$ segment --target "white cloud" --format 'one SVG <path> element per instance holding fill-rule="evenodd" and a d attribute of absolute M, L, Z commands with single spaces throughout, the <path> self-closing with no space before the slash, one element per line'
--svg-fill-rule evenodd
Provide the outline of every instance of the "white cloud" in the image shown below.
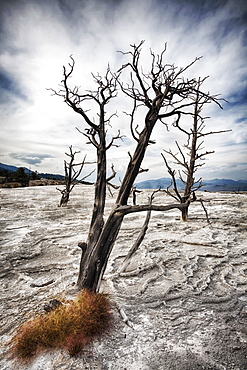
<path fill-rule="evenodd" d="M 194 76 L 210 76 L 204 87 L 212 93 L 221 93 L 231 104 L 224 104 L 225 111 L 211 107 L 207 110 L 212 118 L 208 123 L 214 130 L 233 129 L 232 135 L 220 135 L 207 145 L 216 149 L 216 154 L 209 158 L 212 168 L 222 160 L 230 164 L 230 157 L 241 166 L 246 141 L 245 132 L 244 107 L 240 102 L 244 92 L 246 71 L 244 40 L 244 26 L 242 18 L 245 8 L 244 2 L 222 1 L 220 7 L 209 1 L 200 4 L 190 1 L 131 0 L 119 1 L 47 1 L 39 2 L 32 0 L 11 2 L 2 9 L 2 46 L 0 54 L 0 72 L 11 81 L 1 100 L 1 117 L 2 153 L 8 164 L 16 164 L 15 159 L 9 155 L 16 152 L 20 158 L 37 153 L 44 158 L 37 168 L 40 172 L 62 172 L 64 153 L 71 144 L 77 149 L 87 152 L 90 159 L 96 157 L 92 147 L 85 144 L 84 137 L 75 130 L 76 126 L 83 130 L 85 126 L 81 118 L 77 115 L 57 97 L 52 97 L 46 88 L 51 87 L 56 88 L 62 78 L 62 66 L 69 62 L 69 55 L 73 54 L 76 61 L 75 71 L 71 84 L 77 84 L 86 89 L 94 89 L 91 72 L 105 73 L 108 61 L 114 71 L 128 60 L 116 50 L 128 51 L 130 43 L 139 43 L 142 38 L 146 40 L 141 58 L 144 70 L 149 68 L 150 62 L 149 46 L 158 54 L 167 42 L 166 62 L 184 66 L 189 63 L 197 56 L 203 55 L 202 59 L 195 64 L 188 73 Z M 134 142 L 129 139 L 130 133 L 127 116 L 122 114 L 122 110 L 128 110 L 130 106 L 126 99 L 122 97 L 114 101 L 109 113 L 117 111 L 119 118 L 112 121 L 112 131 L 115 135 L 118 128 L 128 137 L 119 148 L 113 148 L 109 156 L 117 160 L 116 167 L 122 172 L 128 158 L 127 151 L 133 151 Z M 157 145 L 150 146 L 145 163 L 153 169 L 148 173 L 142 174 L 141 177 L 160 177 L 159 163 L 161 164 L 160 152 L 171 144 L 175 136 L 159 123 L 152 137 L 157 140 Z M 232 155 L 223 158 L 219 153 L 226 143 Z"/>

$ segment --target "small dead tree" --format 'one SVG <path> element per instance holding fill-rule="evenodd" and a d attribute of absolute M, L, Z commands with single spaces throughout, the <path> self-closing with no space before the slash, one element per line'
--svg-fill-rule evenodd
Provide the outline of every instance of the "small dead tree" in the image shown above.
<path fill-rule="evenodd" d="M 205 132 L 205 120 L 210 117 L 202 117 L 202 111 L 205 105 L 213 102 L 223 109 L 219 101 L 224 99 L 218 97 L 218 95 L 211 96 L 208 94 L 201 94 L 200 91 L 202 85 L 206 78 L 202 79 L 199 78 L 198 82 L 198 86 L 192 113 L 188 112 L 186 113 L 192 116 L 192 125 L 189 130 L 187 130 L 181 126 L 177 119 L 173 124 L 176 127 L 187 136 L 186 144 L 181 147 L 176 140 L 175 142 L 178 150 L 178 153 L 174 153 L 170 150 L 163 150 L 175 161 L 173 162 L 181 168 L 178 171 L 178 177 L 185 187 L 181 194 L 178 188 L 176 174 L 176 170 L 172 169 L 163 153 L 161 153 L 165 163 L 168 172 L 171 177 L 171 183 L 165 191 L 169 195 L 182 204 L 186 203 L 188 205 L 182 209 L 181 214 L 182 221 L 187 221 L 188 217 L 188 211 L 190 203 L 197 200 L 195 192 L 203 186 L 202 178 L 196 179 L 195 176 L 197 170 L 205 164 L 204 157 L 215 152 L 213 151 L 204 151 L 203 145 L 204 143 L 203 138 L 208 135 L 209 135 L 231 131 L 231 130 Z M 205 208 L 202 203 L 202 205 L 205 211 Z"/>
<path fill-rule="evenodd" d="M 133 205 L 136 205 L 137 195 L 137 193 L 141 193 L 141 191 L 136 189 L 136 187 L 133 187 L 132 192 Z"/>
<path fill-rule="evenodd" d="M 76 153 L 77 155 L 81 151 L 77 151 L 73 152 L 72 145 L 69 148 L 70 152 L 65 154 L 70 158 L 69 162 L 65 160 L 64 159 L 65 181 L 65 188 L 62 190 L 58 188 L 57 189 L 61 194 L 60 206 L 66 206 L 69 200 L 70 194 L 73 189 L 75 185 L 84 180 L 91 175 L 94 171 L 95 170 L 92 171 L 84 177 L 79 181 L 78 179 L 80 175 L 85 164 L 87 164 L 90 162 L 85 162 L 86 156 L 84 158 L 82 162 L 80 163 L 74 163 Z M 74 168 L 78 168 L 79 167 L 78 171 Z"/>
<path fill-rule="evenodd" d="M 186 207 L 186 203 L 180 203 L 165 205 L 146 204 L 142 205 L 128 205 L 128 199 L 139 171 L 148 146 L 155 143 L 151 138 L 153 129 L 157 122 L 165 123 L 165 118 L 176 117 L 178 125 L 185 108 L 193 106 L 197 95 L 206 95 L 198 90 L 196 79 L 185 79 L 182 74 L 200 58 L 196 58 L 192 63 L 180 69 L 170 64 L 165 64 L 163 60 L 166 47 L 157 57 L 151 50 L 151 66 L 149 72 L 144 73 L 140 65 L 140 59 L 142 42 L 138 45 L 131 45 L 131 51 L 122 54 L 130 59 L 128 63 L 124 64 L 115 75 L 108 66 L 104 79 L 99 75 L 92 75 L 98 87 L 97 90 L 80 93 L 78 87 L 70 88 L 68 82 L 73 72 L 75 63 L 72 57 L 68 70 L 64 67 L 61 87 L 59 91 L 52 90 L 54 94 L 62 97 L 68 106 L 81 116 L 88 126 L 83 134 L 96 149 L 97 155 L 97 174 L 96 178 L 94 203 L 91 222 L 86 242 L 78 243 L 82 250 L 79 275 L 77 284 L 79 289 L 87 288 L 97 292 L 114 244 L 119 232 L 124 216 L 134 212 L 149 211 L 153 210 L 160 211 L 166 211 L 176 208 L 181 210 Z M 108 118 L 105 110 L 107 104 L 117 96 L 117 86 L 120 86 L 120 90 L 133 101 L 133 108 L 130 114 L 130 124 L 132 135 L 137 144 L 133 154 L 129 154 L 129 163 L 119 189 L 115 205 L 105 221 L 104 217 L 105 200 L 107 183 L 106 168 L 106 152 L 121 137 L 119 131 L 107 145 L 106 140 L 106 126 L 112 116 Z M 134 119 L 139 108 L 146 110 L 143 119 L 143 125 L 140 130 L 134 129 Z M 97 120 L 91 118 L 91 114 L 86 108 L 85 103 L 89 100 L 94 104 L 98 111 Z M 130 70 L 130 81 L 126 84 L 121 82 L 120 77 L 123 71 Z"/>

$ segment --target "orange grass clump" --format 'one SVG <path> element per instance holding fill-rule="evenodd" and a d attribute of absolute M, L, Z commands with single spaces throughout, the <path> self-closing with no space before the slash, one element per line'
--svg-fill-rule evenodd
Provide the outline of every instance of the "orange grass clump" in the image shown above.
<path fill-rule="evenodd" d="M 59 348 L 63 348 L 67 350 L 72 357 L 81 352 L 85 346 L 93 340 L 101 336 L 106 330 L 110 328 L 111 322 L 111 306 L 108 298 L 104 295 L 91 292 L 87 290 L 83 290 L 76 299 L 68 304 L 63 304 L 50 313 L 44 314 L 24 323 L 19 329 L 17 333 L 12 340 L 12 346 L 11 351 L 15 356 L 21 360 L 26 360 L 31 358 L 41 351 L 46 349 Z"/>

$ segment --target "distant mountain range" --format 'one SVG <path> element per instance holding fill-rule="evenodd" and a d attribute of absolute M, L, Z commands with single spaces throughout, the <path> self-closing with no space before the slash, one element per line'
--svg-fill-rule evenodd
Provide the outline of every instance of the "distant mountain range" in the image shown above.
<path fill-rule="evenodd" d="M 64 178 L 64 176 L 57 174 L 42 173 L 38 173 L 41 178 L 52 179 L 59 180 L 63 180 Z M 15 172 L 19 167 L 14 166 L 10 165 L 5 165 L 7 164 L 0 163 L 0 169 L 5 170 L 12 172 Z M 21 167 L 24 168 L 26 174 L 30 174 L 35 171 L 32 171 L 25 167 Z"/>
<path fill-rule="evenodd" d="M 200 190 L 211 191 L 247 191 L 247 180 L 240 180 L 236 181 L 229 179 L 216 179 L 218 178 L 211 180 L 206 180 L 202 181 L 203 185 Z M 159 178 L 161 179 L 152 180 L 148 180 L 138 183 L 134 185 L 139 189 L 165 189 L 169 186 L 171 182 L 171 178 Z M 183 185 L 181 181 L 179 179 L 177 182 L 178 187 L 179 191 L 183 189 Z"/>
<path fill-rule="evenodd" d="M 210 180 L 204 180 L 202 188 L 199 190 L 212 191 L 247 191 L 247 180 L 237 180 L 237 181 L 229 179 L 216 179 Z M 170 178 L 159 178 L 161 179 L 148 180 L 134 184 L 139 189 L 165 189 L 169 186 L 171 182 Z M 39 173 L 39 177 L 49 179 L 64 180 L 64 176 L 58 174 Z M 0 162 L 0 169 L 7 170 L 11 172 L 15 172 L 19 167 L 4 164 Z M 183 189 L 183 185 L 181 181 L 177 180 L 178 189 L 181 190 Z M 26 174 L 30 174 L 34 171 L 32 171 L 24 167 Z"/>

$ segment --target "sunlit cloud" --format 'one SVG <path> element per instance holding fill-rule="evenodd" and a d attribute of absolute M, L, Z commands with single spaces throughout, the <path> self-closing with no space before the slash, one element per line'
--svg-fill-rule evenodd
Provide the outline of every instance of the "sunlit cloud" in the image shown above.
<path fill-rule="evenodd" d="M 109 63 L 114 72 L 127 60 L 127 56 L 117 51 L 130 51 L 130 45 L 145 40 L 142 51 L 141 60 L 144 71 L 148 71 L 151 63 L 150 48 L 157 54 L 163 50 L 166 44 L 165 62 L 184 67 L 199 56 L 204 56 L 188 72 L 188 77 L 209 77 L 205 82 L 205 90 L 215 94 L 220 93 L 228 102 L 222 102 L 224 110 L 212 105 L 204 113 L 212 118 L 207 121 L 208 130 L 232 130 L 231 134 L 213 135 L 204 142 L 208 150 L 215 150 L 202 170 L 202 175 L 208 176 L 210 163 L 212 176 L 217 172 L 219 177 L 228 176 L 235 179 L 246 177 L 244 158 L 246 151 L 246 29 L 244 15 L 247 9 L 244 1 L 223 0 L 218 1 L 160 0 L 124 0 L 120 1 L 106 0 L 99 1 L 69 0 L 40 1 L 28 0 L 12 0 L 1 3 L 0 31 L 1 35 L 0 64 L 0 85 L 1 153 L 7 164 L 17 165 L 28 164 L 37 165 L 38 172 L 63 172 L 63 164 L 64 154 L 70 144 L 91 160 L 96 158 L 93 147 L 86 144 L 86 138 L 77 131 L 76 126 L 82 130 L 86 127 L 81 117 L 72 111 L 59 97 L 53 96 L 47 88 L 57 88 L 62 79 L 63 65 L 67 66 L 72 54 L 76 61 L 74 76 L 70 79 L 71 86 L 79 85 L 82 91 L 95 88 L 91 72 L 104 74 Z M 129 158 L 128 152 L 133 153 L 135 143 L 131 136 L 129 126 L 129 118 L 123 111 L 130 112 L 132 104 L 120 94 L 108 108 L 108 114 L 117 113 L 108 129 L 108 140 L 120 130 L 127 137 L 119 142 L 120 148 L 113 148 L 109 153 L 109 162 L 114 161 L 121 175 Z M 150 145 L 143 167 L 150 167 L 149 172 L 140 175 L 141 180 L 160 177 L 161 151 L 172 146 L 175 139 L 184 140 L 181 135 L 158 124 L 152 136 L 157 145 Z M 90 113 L 97 120 L 97 109 L 93 107 Z M 141 116 L 137 123 L 142 126 L 143 120 Z"/>

